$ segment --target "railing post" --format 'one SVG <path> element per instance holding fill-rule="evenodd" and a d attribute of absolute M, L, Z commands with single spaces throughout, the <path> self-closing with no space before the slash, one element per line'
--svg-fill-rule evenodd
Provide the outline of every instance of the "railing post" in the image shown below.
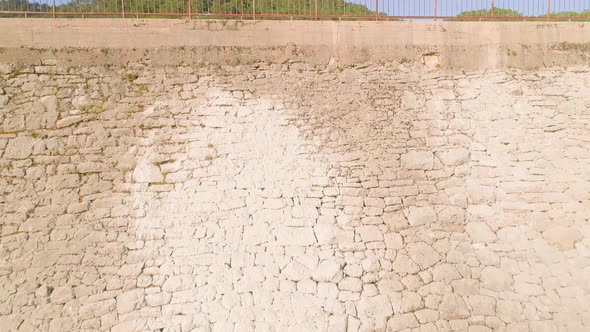
<path fill-rule="evenodd" d="M 253 20 L 256 20 L 256 0 L 253 0 Z"/>
<path fill-rule="evenodd" d="M 188 0 L 188 16 L 189 20 L 192 19 L 192 0 Z"/>
<path fill-rule="evenodd" d="M 375 20 L 378 21 L 379 12 L 378 3 L 379 0 L 375 0 L 376 5 L 375 12 Z"/>
<path fill-rule="evenodd" d="M 494 0 L 491 0 L 491 14 L 492 18 L 494 17 L 495 13 L 495 7 Z"/>
<path fill-rule="evenodd" d="M 548 1 L 547 4 L 548 8 L 547 9 L 547 21 L 549 22 L 551 18 L 550 19 L 551 7 L 551 0 L 546 0 Z"/>
<path fill-rule="evenodd" d="M 315 19 L 317 22 L 318 18 L 318 0 L 315 0 Z"/>
<path fill-rule="evenodd" d="M 437 0 L 434 0 L 434 22 L 438 21 L 437 20 Z"/>
<path fill-rule="evenodd" d="M 125 18 L 125 0 L 121 0 L 122 6 L 122 18 Z"/>

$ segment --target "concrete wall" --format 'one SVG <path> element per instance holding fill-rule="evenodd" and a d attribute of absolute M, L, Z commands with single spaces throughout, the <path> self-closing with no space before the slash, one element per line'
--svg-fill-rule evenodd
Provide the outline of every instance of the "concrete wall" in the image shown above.
<path fill-rule="evenodd" d="M 280 331 L 372 332 L 381 331 L 588 331 L 590 310 L 590 72 L 589 68 L 463 72 L 395 64 L 332 68 L 326 72 L 298 63 L 225 67 L 153 66 L 63 68 L 46 66 L 0 73 L 0 331 L 203 331 L 207 332 Z"/>
<path fill-rule="evenodd" d="M 202 332 L 285 331 L 368 332 L 395 331 L 588 331 L 590 327 L 590 66 L 584 65 L 589 28 L 578 24 L 456 24 L 343 22 L 209 22 L 110 20 L 1 20 L 0 63 L 0 332 L 9 331 L 198 331 Z M 565 68 L 480 70 L 488 66 L 579 65 Z M 477 71 L 457 70 L 473 66 Z"/>
<path fill-rule="evenodd" d="M 402 61 L 412 60 L 436 62 L 443 66 L 467 68 L 524 67 L 539 67 L 557 65 L 571 65 L 587 63 L 590 46 L 590 25 L 582 23 L 504 22 L 499 23 L 461 22 L 442 23 L 422 22 L 250 21 L 236 21 L 101 19 L 1 19 L 0 26 L 0 46 L 3 50 L 0 59 L 36 62 L 51 49 L 75 48 L 66 52 L 58 52 L 63 62 L 84 63 L 89 53 L 78 54 L 79 49 L 109 49 L 110 53 L 96 52 L 93 61 L 103 63 L 122 63 L 148 60 L 154 63 L 251 63 L 257 61 L 281 62 L 288 59 L 326 64 L 333 56 L 340 63 L 346 64 L 371 61 Z M 425 61 L 424 54 L 430 55 Z"/>

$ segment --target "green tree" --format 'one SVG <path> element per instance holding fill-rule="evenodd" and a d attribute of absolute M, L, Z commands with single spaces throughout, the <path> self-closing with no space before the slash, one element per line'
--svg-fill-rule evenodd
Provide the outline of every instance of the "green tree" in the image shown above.
<path fill-rule="evenodd" d="M 26 0 L 14 0 L 10 1 L 4 0 L 0 0 L 0 11 L 46 11 L 51 7 L 46 4 L 37 3 L 33 2 L 30 2 Z"/>
<path fill-rule="evenodd" d="M 485 19 L 490 19 L 491 15 L 491 10 L 487 9 L 480 9 L 482 10 L 466 11 L 459 13 L 456 18 L 449 19 L 446 21 L 477 21 Z M 590 21 L 590 10 L 586 10 L 581 12 L 567 11 L 559 12 L 550 14 L 551 19 L 557 21 L 577 20 Z M 500 8 L 494 8 L 494 17 L 502 17 L 500 18 L 494 18 L 494 20 L 502 21 L 503 20 L 513 20 L 523 16 L 521 13 L 510 9 Z M 540 15 L 526 20 L 535 21 L 546 21 L 546 15 Z"/>
<path fill-rule="evenodd" d="M 493 15 L 491 9 L 479 9 L 481 10 L 466 11 L 459 13 L 456 18 L 447 19 L 447 21 L 478 21 L 482 17 L 489 17 Z M 522 17 L 522 14 L 514 10 L 502 8 L 494 8 L 493 17 Z M 511 21 L 511 18 L 507 19 Z M 504 20 L 500 18 L 499 20 Z"/>
<path fill-rule="evenodd" d="M 210 16 L 231 14 L 239 16 L 240 14 L 251 15 L 253 8 L 253 0 L 191 0 L 192 13 L 196 15 L 210 15 Z M 256 0 L 256 13 L 262 15 L 267 14 L 290 15 L 302 15 L 313 16 L 315 12 L 315 0 L 296 1 L 292 0 Z M 188 0 L 125 0 L 125 12 L 130 14 L 135 13 L 144 13 L 148 14 L 169 13 L 187 14 L 189 9 Z M 343 0 L 330 1 L 318 0 L 318 15 L 326 15 L 345 16 L 349 15 L 358 16 L 372 16 L 376 13 L 363 5 L 347 2 Z M 99 0 L 88 0 L 88 4 L 77 2 L 64 5 L 64 10 L 67 6 L 68 11 L 105 11 L 101 8 L 109 9 L 107 11 L 121 11 L 121 0 L 107 0 L 96 2 Z M 384 12 L 379 14 L 386 15 Z"/>
<path fill-rule="evenodd" d="M 280 1 L 274 0 L 256 0 L 255 7 L 255 12 L 261 15 L 268 14 L 289 16 L 306 15 L 315 15 L 315 0 L 306 0 L 302 1 L 284 0 Z M 193 0 L 192 6 L 193 12 L 215 14 L 243 14 L 247 15 L 251 14 L 254 5 L 252 0 Z M 319 15 L 329 15 L 342 16 L 353 15 L 357 16 L 370 15 L 374 15 L 376 12 L 369 10 L 367 6 L 352 3 L 341 0 L 330 2 L 319 0 L 317 11 Z M 384 12 L 380 14 L 386 15 Z"/>
<path fill-rule="evenodd" d="M 71 13 L 71 16 L 78 16 L 82 13 L 114 13 L 112 14 L 101 14 L 102 17 L 114 16 L 119 17 L 123 10 L 128 15 L 133 15 L 155 17 L 171 17 L 163 14 L 178 14 L 178 16 L 186 16 L 189 11 L 189 1 L 191 10 L 194 16 L 220 17 L 225 15 L 250 16 L 253 11 L 255 1 L 255 13 L 261 16 L 268 15 L 278 15 L 287 19 L 304 15 L 308 18 L 314 16 L 316 11 L 316 0 L 311 0 L 71 0 L 70 2 L 58 4 L 54 10 L 59 13 Z M 350 17 L 372 17 L 376 14 L 366 6 L 341 0 L 330 1 L 317 0 L 317 14 L 322 15 L 332 15 L 334 19 Z M 45 12 L 50 15 L 54 8 L 50 5 L 35 3 L 30 0 L 0 0 L 0 10 L 9 11 L 23 10 L 41 12 Z M 380 16 L 386 16 L 386 13 L 380 12 Z M 3 16 L 13 16 L 16 14 L 6 14 Z"/>
<path fill-rule="evenodd" d="M 590 10 L 585 10 L 581 12 L 567 11 L 559 12 L 555 13 L 551 13 L 552 20 L 561 21 L 566 21 L 571 19 L 578 20 L 589 21 L 590 19 Z"/>

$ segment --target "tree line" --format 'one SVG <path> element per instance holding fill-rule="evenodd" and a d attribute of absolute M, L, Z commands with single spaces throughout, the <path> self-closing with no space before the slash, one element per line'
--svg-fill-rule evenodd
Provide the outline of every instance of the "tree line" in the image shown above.
<path fill-rule="evenodd" d="M 482 10 L 465 11 L 458 14 L 456 18 L 448 19 L 448 21 L 469 21 L 478 20 L 478 17 L 488 17 L 492 16 L 492 11 L 489 9 L 480 9 Z M 551 13 L 550 16 L 557 20 L 561 17 L 573 17 L 577 19 L 590 19 L 590 10 L 585 10 L 581 12 L 570 11 L 566 11 Z M 511 18 L 521 17 L 525 16 L 523 14 L 514 10 L 503 8 L 495 8 L 493 14 L 496 17 L 506 17 L 505 21 L 506 20 L 514 20 Z M 546 15 L 539 15 L 538 18 L 539 20 L 546 19 Z M 503 18 L 494 20 L 504 20 Z"/>
<path fill-rule="evenodd" d="M 76 0 L 66 3 L 62 3 L 58 0 L 55 6 L 55 12 L 80 13 L 80 12 L 99 13 L 110 12 L 117 13 L 122 12 L 123 1 L 125 13 L 144 13 L 148 14 L 171 13 L 186 14 L 190 10 L 187 0 Z M 191 0 L 191 11 L 195 14 L 211 15 L 220 14 L 240 14 L 249 15 L 253 12 L 254 4 L 253 0 Z M 315 15 L 315 0 L 255 0 L 255 9 L 256 14 L 305 15 Z M 376 12 L 363 5 L 341 0 L 318 0 L 317 11 L 319 15 L 335 15 L 374 16 Z M 0 11 L 30 11 L 51 13 L 53 9 L 53 0 L 40 0 L 48 3 L 40 3 L 27 0 L 0 0 Z M 384 17 L 387 13 L 379 13 Z"/>
<path fill-rule="evenodd" d="M 282 15 L 286 17 L 299 15 L 314 16 L 316 0 L 256 0 L 255 9 L 253 0 L 190 0 L 191 12 L 195 15 L 216 15 L 231 14 L 239 16 L 239 14 L 250 15 L 254 11 L 259 15 L 269 14 Z M 96 13 L 121 13 L 123 4 L 126 13 L 152 14 L 165 13 L 177 13 L 181 15 L 186 15 L 190 9 L 187 0 L 74 0 L 66 3 L 56 0 L 55 11 L 59 13 Z M 374 16 L 375 12 L 364 5 L 350 2 L 345 0 L 317 0 L 317 11 L 319 15 L 348 16 Z M 42 3 L 26 0 L 0 0 L 0 11 L 30 11 L 51 14 L 53 10 L 53 0 L 37 0 L 46 2 Z M 481 9 L 461 12 L 454 18 L 445 19 L 449 21 L 470 21 L 479 20 L 479 17 L 490 17 L 492 13 L 490 9 Z M 583 20 L 590 20 L 590 9 L 581 12 L 567 11 L 555 13 L 551 13 L 551 18 L 572 17 Z M 508 20 L 525 15 L 514 10 L 503 8 L 494 8 L 494 16 L 498 17 L 504 17 Z M 4 17 L 17 15 L 14 14 L 0 14 Z M 378 16 L 387 16 L 387 13 L 380 12 Z M 545 18 L 545 15 L 540 15 L 539 19 Z M 109 16 L 120 16 L 117 14 Z M 494 20 L 505 20 L 500 18 Z"/>

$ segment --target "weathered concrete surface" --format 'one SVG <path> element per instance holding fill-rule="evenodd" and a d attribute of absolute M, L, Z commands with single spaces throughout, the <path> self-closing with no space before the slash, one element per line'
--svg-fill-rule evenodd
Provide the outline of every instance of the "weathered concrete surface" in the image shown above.
<path fill-rule="evenodd" d="M 0 306 L 0 331 L 398 331 L 588 331 L 590 325 L 590 67 L 531 71 L 513 70 L 465 72 L 399 64 L 322 68 L 301 63 L 226 67 L 90 67 L 63 69 L 50 65 L 33 68 L 0 66 Z"/>
<path fill-rule="evenodd" d="M 211 21 L 109 19 L 1 19 L 0 27 L 0 61 L 14 61 L 34 65 L 44 58 L 58 58 L 61 65 L 123 64 L 136 62 L 173 65 L 186 64 L 247 64 L 262 61 L 281 63 L 288 61 L 302 61 L 326 65 L 331 59 L 342 65 L 371 61 L 412 61 L 435 62 L 443 67 L 474 69 L 501 68 L 505 67 L 526 68 L 581 65 L 590 63 L 590 24 L 575 22 L 556 23 L 534 22 L 455 22 L 447 23 L 417 22 L 253 21 Z"/>
<path fill-rule="evenodd" d="M 0 19 L 0 64 L 0 331 L 160 331 L 492 331 L 588 331 L 590 323 L 590 72 L 588 65 L 590 27 L 580 23 L 550 23 L 266 22 L 151 20 L 35 20 Z M 508 68 L 542 68 L 534 71 Z"/>

